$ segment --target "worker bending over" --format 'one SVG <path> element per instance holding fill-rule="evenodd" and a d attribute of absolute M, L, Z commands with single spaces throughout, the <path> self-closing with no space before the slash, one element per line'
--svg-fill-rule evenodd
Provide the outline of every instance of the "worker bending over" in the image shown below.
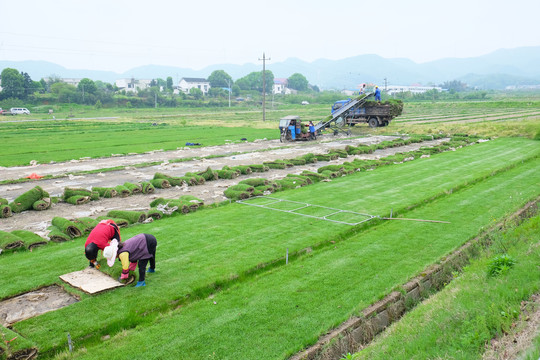
<path fill-rule="evenodd" d="M 98 250 L 101 250 L 110 245 L 111 240 L 116 239 L 120 243 L 120 233 L 119 228 L 113 220 L 102 220 L 90 233 L 85 243 L 85 253 L 86 257 L 90 262 L 89 266 L 99 269 L 100 265 L 97 261 Z"/>
<path fill-rule="evenodd" d="M 114 260 L 117 256 L 122 264 L 122 273 L 119 280 L 127 280 L 129 276 L 129 271 L 135 271 L 138 263 L 139 271 L 139 278 L 136 287 L 146 286 L 145 275 L 148 262 L 150 262 L 149 273 L 155 273 L 155 261 L 157 241 L 153 235 L 149 234 L 139 234 L 118 245 L 118 256 L 116 253 L 116 249 L 112 246 L 105 248 L 103 254 L 108 260 L 109 267 L 114 264 Z"/>

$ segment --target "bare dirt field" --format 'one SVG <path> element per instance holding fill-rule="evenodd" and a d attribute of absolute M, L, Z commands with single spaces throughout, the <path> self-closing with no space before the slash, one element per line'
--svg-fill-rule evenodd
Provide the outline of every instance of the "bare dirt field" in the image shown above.
<path fill-rule="evenodd" d="M 206 168 L 219 169 L 226 165 L 231 166 L 257 164 L 278 159 L 292 158 L 309 153 L 323 154 L 334 148 L 342 149 L 347 145 L 369 145 L 397 138 L 393 136 L 369 136 L 361 138 L 332 137 L 328 139 L 314 141 L 282 144 L 277 140 L 264 140 L 253 142 L 201 148 L 197 148 L 97 159 L 79 160 L 69 162 L 0 169 L 1 179 L 14 179 L 26 177 L 31 173 L 42 175 L 66 175 L 59 178 L 14 184 L 0 185 L 0 196 L 11 201 L 24 192 L 38 185 L 53 196 L 62 196 L 65 187 L 89 188 L 94 187 L 109 187 L 130 182 L 135 183 L 152 179 L 157 171 L 173 176 L 182 176 L 187 172 L 203 172 Z M 174 187 L 167 189 L 156 189 L 155 193 L 150 195 L 136 195 L 124 198 L 105 198 L 85 204 L 77 206 L 61 202 L 44 211 L 26 211 L 5 219 L 0 219 L 0 230 L 9 231 L 20 229 L 31 230 L 44 237 L 48 233 L 47 228 L 54 216 L 69 218 L 104 216 L 112 209 L 133 210 L 147 210 L 152 200 L 158 197 L 173 198 L 188 194 L 201 198 L 206 204 L 226 200 L 223 193 L 226 188 L 248 177 L 263 177 L 269 179 L 279 179 L 290 173 L 299 173 L 305 170 L 315 171 L 322 166 L 350 161 L 354 158 L 375 159 L 397 153 L 415 150 L 423 146 L 435 146 L 444 140 L 436 140 L 376 151 L 372 154 L 350 156 L 346 159 L 341 158 L 330 162 L 322 162 L 280 170 L 274 169 L 264 173 L 241 176 L 231 180 L 222 179 L 197 186 Z M 124 170 L 103 172 L 81 175 L 71 174 L 81 171 L 96 170 L 124 165 Z M 212 155 L 217 157 L 171 163 L 170 160 L 182 158 L 207 157 Z M 136 168 L 132 165 L 160 161 L 159 165 Z"/>

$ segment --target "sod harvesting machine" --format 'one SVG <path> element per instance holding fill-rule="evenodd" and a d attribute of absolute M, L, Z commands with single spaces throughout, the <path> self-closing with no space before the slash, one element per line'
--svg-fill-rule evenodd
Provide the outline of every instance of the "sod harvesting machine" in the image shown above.
<path fill-rule="evenodd" d="M 314 125 L 310 123 L 309 127 L 302 125 L 299 116 L 288 116 L 281 119 L 279 127 L 281 135 L 279 140 L 282 142 L 288 141 L 311 140 L 316 139 L 317 134 L 320 135 L 322 130 L 327 129 L 332 129 L 335 136 L 340 132 L 350 135 L 351 132 L 349 127 L 362 123 L 366 123 L 372 128 L 388 125 L 392 119 L 402 114 L 403 104 L 400 100 L 391 100 L 383 103 L 367 100 L 375 94 L 368 93 L 352 99 L 338 101 L 332 106 L 331 113 L 327 118 Z"/>

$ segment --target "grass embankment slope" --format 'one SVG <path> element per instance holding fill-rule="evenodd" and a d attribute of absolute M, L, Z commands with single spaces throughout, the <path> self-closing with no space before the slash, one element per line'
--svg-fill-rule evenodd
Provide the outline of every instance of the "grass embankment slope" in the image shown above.
<path fill-rule="evenodd" d="M 264 303 L 256 285 L 257 273 L 246 275 L 260 264 L 274 261 L 283 256 L 287 247 L 292 253 L 306 247 L 346 239 L 336 249 L 349 242 L 355 232 L 347 226 L 236 205 L 232 205 L 122 230 L 123 239 L 141 232 L 153 233 L 158 239 L 158 272 L 149 276 L 147 289 L 123 288 L 94 297 L 81 294 L 81 302 L 60 310 L 15 324 L 14 329 L 37 344 L 41 352 L 64 348 L 66 331 L 82 346 L 92 347 L 104 335 L 114 335 L 138 325 L 141 331 L 161 317 L 163 322 L 171 316 L 184 316 L 184 312 L 167 314 L 178 304 L 185 303 L 185 309 L 203 306 L 207 301 L 196 301 L 198 296 L 205 298 L 216 286 L 226 288 L 238 286 L 238 293 L 246 293 L 245 304 Z M 315 295 L 328 285 L 339 295 L 350 300 L 313 326 L 303 322 L 314 315 L 308 305 L 299 305 L 299 326 L 307 329 L 300 336 L 291 335 L 284 347 L 268 349 L 267 356 L 274 359 L 292 353 L 315 340 L 322 332 L 344 320 L 352 313 L 380 297 L 478 232 L 480 227 L 489 225 L 491 218 L 499 218 L 538 192 L 538 162 L 529 158 L 538 156 L 539 149 L 536 142 L 520 139 L 502 139 L 408 163 L 358 174 L 333 181 L 279 194 L 296 200 L 357 211 L 368 209 L 367 213 L 386 214 L 390 208 L 403 209 L 442 195 L 453 189 L 467 189 L 466 183 L 479 185 L 491 180 L 488 174 L 497 173 L 493 178 L 506 183 L 505 173 L 525 173 L 525 177 L 511 175 L 518 183 L 504 188 L 512 195 L 503 192 L 489 193 L 490 200 L 481 211 L 465 206 L 469 200 L 475 205 L 484 201 L 459 199 L 452 213 L 457 224 L 479 212 L 483 214 L 477 221 L 467 220 L 463 231 L 453 234 L 423 257 L 413 255 L 404 258 L 407 271 L 402 271 L 403 264 L 387 273 L 379 274 L 394 259 L 378 261 L 386 252 L 396 257 L 401 251 L 403 238 L 410 242 L 407 252 L 418 251 L 425 243 L 416 234 L 428 234 L 424 228 L 416 228 L 417 224 L 382 224 L 368 231 L 375 234 L 365 256 L 350 256 L 358 250 L 349 249 L 328 262 L 330 267 L 316 265 L 314 272 L 327 275 L 345 272 L 350 268 L 361 268 L 361 276 L 386 278 L 382 282 L 359 281 L 354 285 L 360 292 L 347 295 L 350 290 L 336 288 L 330 279 L 306 280 L 307 292 Z M 0 288 L 2 298 L 59 281 L 56 276 L 85 267 L 81 240 L 3 257 L 3 275 L 11 281 Z M 260 275 L 268 270 L 270 280 L 283 284 L 280 264 L 260 270 Z M 246 331 L 264 318 L 252 318 L 246 323 L 233 316 L 230 321 Z M 289 312 L 261 312 L 272 315 L 285 327 L 290 327 Z M 332 246 L 326 246 L 299 261 L 335 254 Z M 447 211 L 441 210 L 410 216 L 446 219 Z M 202 341 L 200 347 L 186 354 L 186 358 L 196 358 L 208 349 Z M 268 325 L 266 332 L 286 334 L 288 330 Z M 364 268 L 363 263 L 385 264 L 384 268 Z M 410 236 L 392 239 L 409 228 L 412 232 Z M 431 170 L 435 159 L 444 164 L 435 171 Z M 234 344 L 236 340 L 224 336 L 219 342 Z M 435 226 L 431 238 L 441 233 L 441 226 Z M 362 249 L 366 237 L 359 235 L 357 242 Z M 391 229 L 382 236 L 376 229 Z M 346 280 L 347 287 L 354 283 L 352 276 Z M 222 307 L 223 314 L 232 315 L 236 309 L 230 312 Z M 348 264 L 343 270 L 337 271 L 339 264 Z M 299 296 L 299 299 L 314 300 L 309 296 Z M 117 265 L 112 272 L 117 277 L 119 270 Z M 232 349 L 224 350 L 224 354 L 235 353 Z M 159 326 L 150 331 L 160 334 Z M 222 294 L 237 294 L 231 289 Z M 161 336 L 170 331 L 163 327 Z M 218 328 L 216 334 L 227 333 Z M 93 314 L 86 318 L 80 314 Z M 396 192 L 396 183 L 401 190 Z M 255 311 L 248 307 L 247 312 Z"/>
<path fill-rule="evenodd" d="M 482 256 L 465 268 L 464 272 L 448 285 L 445 289 L 417 307 L 392 326 L 380 337 L 366 348 L 354 355 L 353 359 L 406 359 L 429 358 L 468 359 L 480 359 L 492 338 L 519 330 L 515 327 L 524 302 L 528 301 L 532 295 L 540 290 L 540 273 L 538 266 L 540 255 L 540 217 L 538 215 L 522 224 L 503 233 L 494 233 L 495 242 Z M 488 271 L 492 266 L 493 257 L 506 253 L 514 261 L 514 265 L 498 276 L 489 276 Z M 537 359 L 538 351 L 531 348 L 527 359 Z"/>
<path fill-rule="evenodd" d="M 450 224 L 431 224 L 419 222 L 404 223 L 397 221 L 382 223 L 329 246 L 317 249 L 296 261 L 263 274 L 249 282 L 241 283 L 202 301 L 196 302 L 163 317 L 150 327 L 138 329 L 120 335 L 86 353 L 81 353 L 81 358 L 97 358 L 110 354 L 126 352 L 145 353 L 151 351 L 154 356 L 187 359 L 213 357 L 219 358 L 280 359 L 291 355 L 307 344 L 313 343 L 319 336 L 390 292 L 479 233 L 484 228 L 519 208 L 529 199 L 538 195 L 540 158 L 536 157 L 507 171 L 502 172 L 430 202 L 406 213 L 407 217 L 423 219 L 436 217 L 450 222 Z"/>

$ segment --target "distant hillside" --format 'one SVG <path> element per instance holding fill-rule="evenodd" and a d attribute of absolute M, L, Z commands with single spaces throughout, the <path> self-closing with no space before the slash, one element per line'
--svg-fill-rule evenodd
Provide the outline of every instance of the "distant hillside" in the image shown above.
<path fill-rule="evenodd" d="M 460 80 L 470 85 L 488 89 L 500 89 L 509 85 L 540 84 L 540 46 L 498 50 L 486 55 L 472 58 L 447 58 L 419 64 L 408 59 L 398 58 L 390 59 L 371 54 L 366 54 L 339 60 L 320 59 L 312 62 L 307 62 L 292 57 L 282 62 L 267 62 L 267 68 L 278 78 L 286 78 L 295 73 L 302 73 L 311 84 L 317 85 L 323 89 L 355 89 L 357 85 L 366 82 L 384 84 L 385 78 L 388 84 L 400 85 L 421 84 L 437 84 L 453 80 Z M 184 77 L 207 77 L 215 70 L 226 70 L 235 80 L 254 71 L 262 71 L 262 65 L 250 63 L 241 65 L 227 64 L 217 64 L 198 70 L 170 66 L 148 65 L 134 68 L 122 74 L 106 71 L 98 71 L 78 69 L 68 69 L 53 63 L 42 61 L 0 61 L 0 70 L 9 67 L 29 73 L 32 79 L 36 80 L 53 75 L 66 78 L 81 78 L 85 77 L 112 83 L 119 78 L 132 78 L 147 79 L 172 77 L 175 82 Z"/>

